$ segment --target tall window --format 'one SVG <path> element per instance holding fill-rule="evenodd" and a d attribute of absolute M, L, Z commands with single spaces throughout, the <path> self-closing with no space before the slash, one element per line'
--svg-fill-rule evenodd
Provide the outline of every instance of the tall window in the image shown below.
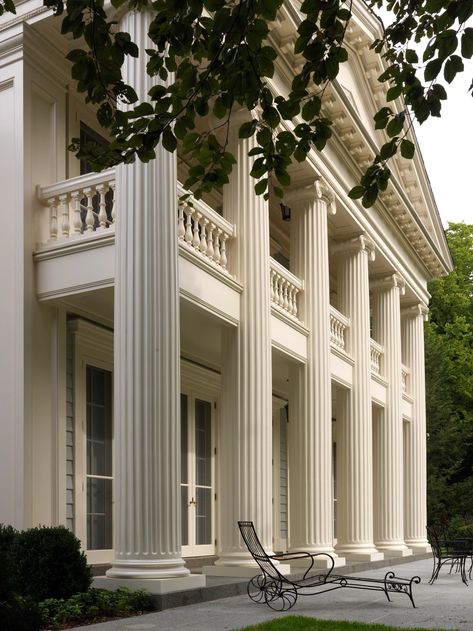
<path fill-rule="evenodd" d="M 87 445 L 87 473 L 87 550 L 102 550 L 112 548 L 113 542 L 112 511 L 113 507 L 112 498 L 113 473 L 112 458 L 112 375 L 109 371 L 87 365 L 86 369 Z"/>

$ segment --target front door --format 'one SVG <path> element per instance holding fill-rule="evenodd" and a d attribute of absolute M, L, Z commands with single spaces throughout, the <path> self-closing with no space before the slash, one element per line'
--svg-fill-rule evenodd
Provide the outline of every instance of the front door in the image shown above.
<path fill-rule="evenodd" d="M 215 553 L 214 538 L 214 506 L 215 500 L 214 477 L 214 458 L 215 450 L 213 424 L 214 401 L 209 398 L 196 396 L 190 393 L 181 393 L 181 522 L 182 556 L 198 556 L 211 555 Z"/>

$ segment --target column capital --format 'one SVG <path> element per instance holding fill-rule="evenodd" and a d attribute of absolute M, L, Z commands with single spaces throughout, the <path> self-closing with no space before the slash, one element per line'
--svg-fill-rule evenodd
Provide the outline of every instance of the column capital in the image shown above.
<path fill-rule="evenodd" d="M 324 179 L 317 176 L 313 183 L 305 186 L 288 190 L 285 196 L 285 200 L 290 203 L 296 204 L 299 202 L 310 201 L 318 199 L 326 203 L 328 215 L 336 215 L 336 208 L 335 197 L 333 192 Z"/>
<path fill-rule="evenodd" d="M 373 291 L 386 291 L 393 288 L 399 288 L 401 296 L 405 294 L 405 282 L 403 278 L 398 273 L 394 273 L 387 276 L 379 278 L 373 279 L 370 283 L 370 289 Z"/>
<path fill-rule="evenodd" d="M 401 316 L 404 318 L 411 318 L 422 317 L 424 321 L 428 321 L 428 316 L 429 310 L 427 306 L 424 302 L 420 302 L 413 305 L 407 306 L 401 309 Z"/>
<path fill-rule="evenodd" d="M 366 234 L 362 234 L 342 242 L 336 242 L 332 247 L 330 252 L 334 255 L 346 255 L 364 251 L 367 252 L 370 261 L 375 261 L 375 244 Z"/>

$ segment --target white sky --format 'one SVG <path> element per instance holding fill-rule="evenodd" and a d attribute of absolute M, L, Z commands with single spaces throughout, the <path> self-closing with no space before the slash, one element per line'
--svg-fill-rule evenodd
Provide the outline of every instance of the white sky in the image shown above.
<path fill-rule="evenodd" d="M 416 125 L 416 133 L 442 221 L 446 228 L 448 221 L 473 223 L 473 196 L 471 192 L 473 185 L 473 97 L 466 92 L 473 78 L 473 59 L 465 62 L 465 71 L 457 76 L 451 85 L 444 84 L 449 100 L 442 102 L 441 118 L 431 117 L 422 126 Z M 385 25 L 392 20 L 391 14 L 384 9 L 377 10 Z"/>
<path fill-rule="evenodd" d="M 442 105 L 442 114 L 440 118 L 430 118 L 421 126 L 417 125 L 416 133 L 443 224 L 446 226 L 448 221 L 473 223 L 473 162 L 472 158 L 473 144 L 473 97 L 466 91 L 472 80 L 473 65 L 471 62 L 462 75 L 458 76 L 450 86 L 446 86 L 448 98 Z"/>

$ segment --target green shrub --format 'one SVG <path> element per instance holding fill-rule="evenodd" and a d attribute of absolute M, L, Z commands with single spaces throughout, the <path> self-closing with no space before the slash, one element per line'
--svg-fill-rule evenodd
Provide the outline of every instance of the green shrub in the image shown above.
<path fill-rule="evenodd" d="M 461 538 L 469 538 L 473 539 L 473 524 L 468 524 L 470 525 L 464 525 L 458 528 L 458 537 Z"/>
<path fill-rule="evenodd" d="M 42 617 L 38 604 L 30 598 L 25 598 L 11 593 L 6 600 L 0 599 L 0 628 L 9 631 L 39 631 L 42 627 Z"/>
<path fill-rule="evenodd" d="M 37 602 L 50 598 L 67 598 L 79 592 L 86 592 L 90 586 L 92 578 L 90 569 L 87 565 L 85 554 L 80 551 L 80 543 L 73 533 L 64 527 L 39 527 L 26 530 L 17 534 L 14 549 L 19 594 L 31 597 Z"/>
<path fill-rule="evenodd" d="M 15 542 L 18 532 L 11 526 L 6 526 L 0 523 L 0 600 L 7 599 L 8 595 L 16 589 L 16 574 L 15 570 L 16 566 L 14 555 Z"/>
<path fill-rule="evenodd" d="M 146 592 L 142 591 L 133 592 L 125 588 L 120 588 L 115 592 L 102 589 L 92 589 L 86 592 L 77 594 L 66 600 L 62 599 L 48 599 L 39 604 L 43 623 L 48 628 L 55 628 L 66 623 L 90 622 L 101 618 L 125 616 L 151 609 L 151 604 L 149 596 Z"/>

